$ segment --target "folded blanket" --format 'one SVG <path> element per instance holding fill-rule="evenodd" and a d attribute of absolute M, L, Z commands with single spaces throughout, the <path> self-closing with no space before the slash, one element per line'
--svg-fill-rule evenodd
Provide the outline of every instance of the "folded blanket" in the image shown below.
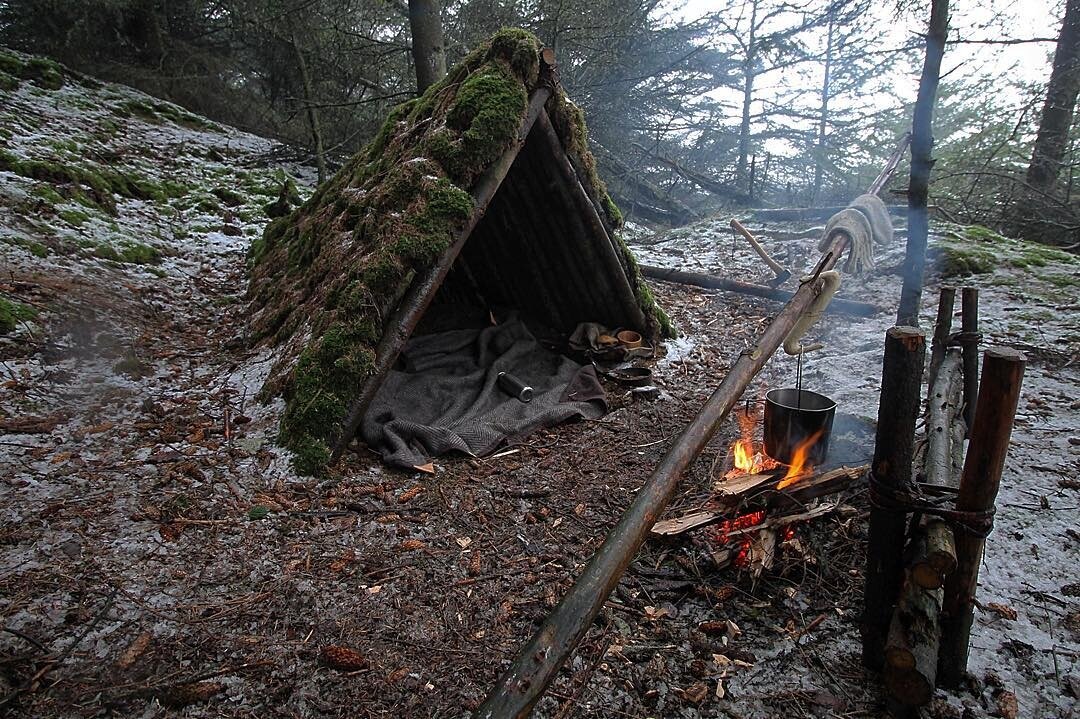
<path fill-rule="evenodd" d="M 505 441 L 574 418 L 598 418 L 607 411 L 603 390 L 592 367 L 584 367 L 539 345 L 524 324 L 516 319 L 480 330 L 468 329 L 416 336 L 407 343 L 397 369 L 391 371 L 374 398 L 360 426 L 363 440 L 381 454 L 388 465 L 408 470 L 428 462 L 430 458 L 453 451 L 480 456 L 492 452 Z M 535 390 L 532 401 L 524 404 L 501 390 L 496 383 L 498 372 L 510 372 Z"/>

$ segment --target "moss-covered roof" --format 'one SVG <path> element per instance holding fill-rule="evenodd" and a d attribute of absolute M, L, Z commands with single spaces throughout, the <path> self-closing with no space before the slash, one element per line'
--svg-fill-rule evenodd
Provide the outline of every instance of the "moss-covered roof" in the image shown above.
<path fill-rule="evenodd" d="M 282 345 L 276 365 L 262 391 L 265 397 L 283 394 L 286 404 L 278 440 L 295 452 L 294 467 L 302 473 L 319 472 L 327 463 L 350 407 L 371 372 L 385 321 L 418 272 L 431 266 L 461 231 L 475 208 L 470 191 L 480 176 L 514 143 L 531 93 L 540 80 L 540 44 L 532 34 L 505 28 L 471 53 L 422 96 L 395 107 L 374 140 L 291 214 L 270 223 L 251 249 L 252 273 L 249 291 L 253 340 Z M 605 224 L 616 229 L 622 218 L 596 174 L 595 161 L 587 150 L 583 115 L 557 87 L 545 107 L 564 146 L 600 203 Z M 651 299 L 629 252 L 620 242 L 618 248 L 648 325 L 644 329 L 654 335 L 668 329 L 667 320 Z"/>

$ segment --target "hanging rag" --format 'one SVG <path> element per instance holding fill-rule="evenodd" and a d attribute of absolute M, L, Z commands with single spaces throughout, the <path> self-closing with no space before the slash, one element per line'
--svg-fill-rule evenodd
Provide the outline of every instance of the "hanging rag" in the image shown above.
<path fill-rule="evenodd" d="M 800 340 L 805 333 L 822 315 L 825 309 L 840 285 L 840 273 L 834 270 L 821 272 L 819 278 L 823 283 L 822 289 L 806 312 L 794 325 L 788 335 L 783 345 L 784 352 L 789 355 L 795 355 L 820 349 L 824 346 L 821 342 L 808 345 L 801 345 Z M 810 276 L 802 278 L 802 283 L 810 280 Z"/>
<path fill-rule="evenodd" d="M 819 251 L 826 251 L 837 233 L 842 231 L 849 239 L 848 258 L 844 266 L 845 271 L 851 274 L 863 274 L 874 267 L 874 245 L 887 246 L 893 240 L 893 227 L 887 208 L 881 199 L 875 195 L 865 194 L 858 197 L 845 209 L 833 215 L 828 222 L 819 245 Z"/>

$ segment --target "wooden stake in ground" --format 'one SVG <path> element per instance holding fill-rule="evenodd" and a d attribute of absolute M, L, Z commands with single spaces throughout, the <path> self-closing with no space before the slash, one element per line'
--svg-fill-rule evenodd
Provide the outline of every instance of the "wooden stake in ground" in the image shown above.
<path fill-rule="evenodd" d="M 962 324 L 961 343 L 963 354 L 964 404 L 963 416 L 967 427 L 965 436 L 970 436 L 977 396 L 979 389 L 978 361 L 979 341 L 978 299 L 979 291 L 974 287 L 963 287 L 962 292 Z"/>
<path fill-rule="evenodd" d="M 897 326 L 886 332 L 882 381 L 872 478 L 887 491 L 901 491 L 912 482 L 915 424 L 921 408 L 921 382 L 925 353 L 925 336 L 918 328 Z M 884 646 L 892 612 L 902 583 L 906 513 L 880 506 L 871 509 L 862 626 L 863 664 L 869 668 L 881 671 Z"/>
<path fill-rule="evenodd" d="M 952 317 L 955 301 L 956 287 L 943 286 L 940 291 L 937 317 L 933 337 L 930 363 L 928 373 L 928 385 L 932 392 L 939 369 L 945 356 L 952 324 Z"/>
<path fill-rule="evenodd" d="M 993 510 L 1006 457 L 1025 367 L 1026 357 L 1020 352 L 1006 348 L 992 348 L 985 352 L 981 384 L 957 502 L 957 511 L 979 514 Z M 966 672 L 976 587 L 985 541 L 983 534 L 959 529 L 956 534 L 957 569 L 946 581 L 943 607 L 941 656 L 939 662 L 939 679 L 944 686 L 958 686 Z"/>

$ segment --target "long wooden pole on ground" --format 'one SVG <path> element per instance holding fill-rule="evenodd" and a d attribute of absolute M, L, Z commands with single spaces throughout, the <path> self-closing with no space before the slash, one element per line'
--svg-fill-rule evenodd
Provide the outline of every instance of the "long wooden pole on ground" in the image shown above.
<path fill-rule="evenodd" d="M 899 326 L 888 329 L 886 335 L 880 401 L 872 471 L 874 479 L 884 491 L 901 491 L 912 482 L 915 425 L 921 408 L 921 383 L 925 353 L 925 336 L 918 328 Z M 880 671 L 883 666 L 883 651 L 893 609 L 901 587 L 903 575 L 903 553 L 907 514 L 890 507 L 874 506 L 870 513 L 864 600 L 865 607 L 862 622 L 862 656 L 865 667 Z"/>
<path fill-rule="evenodd" d="M 957 501 L 957 510 L 991 518 L 999 488 L 1020 393 L 1026 361 L 1024 354 L 1009 348 L 990 348 L 984 355 L 981 383 Z M 966 671 L 976 589 L 985 543 L 985 531 L 965 531 L 961 529 L 956 534 L 957 569 L 946 579 L 943 609 L 941 652 L 939 659 L 938 679 L 943 685 L 955 687 L 960 684 Z"/>
<path fill-rule="evenodd" d="M 676 440 L 567 593 L 503 674 L 474 716 L 484 719 L 526 717 L 585 634 L 632 559 L 669 502 L 683 474 L 704 448 L 754 377 L 783 342 L 794 325 L 809 309 L 822 289 L 821 279 L 803 283 L 788 303 L 758 338 L 756 345 L 739 356 L 724 379 L 697 415 Z M 824 272 L 836 265 L 846 245 L 846 239 L 836 239 L 817 267 Z"/>

